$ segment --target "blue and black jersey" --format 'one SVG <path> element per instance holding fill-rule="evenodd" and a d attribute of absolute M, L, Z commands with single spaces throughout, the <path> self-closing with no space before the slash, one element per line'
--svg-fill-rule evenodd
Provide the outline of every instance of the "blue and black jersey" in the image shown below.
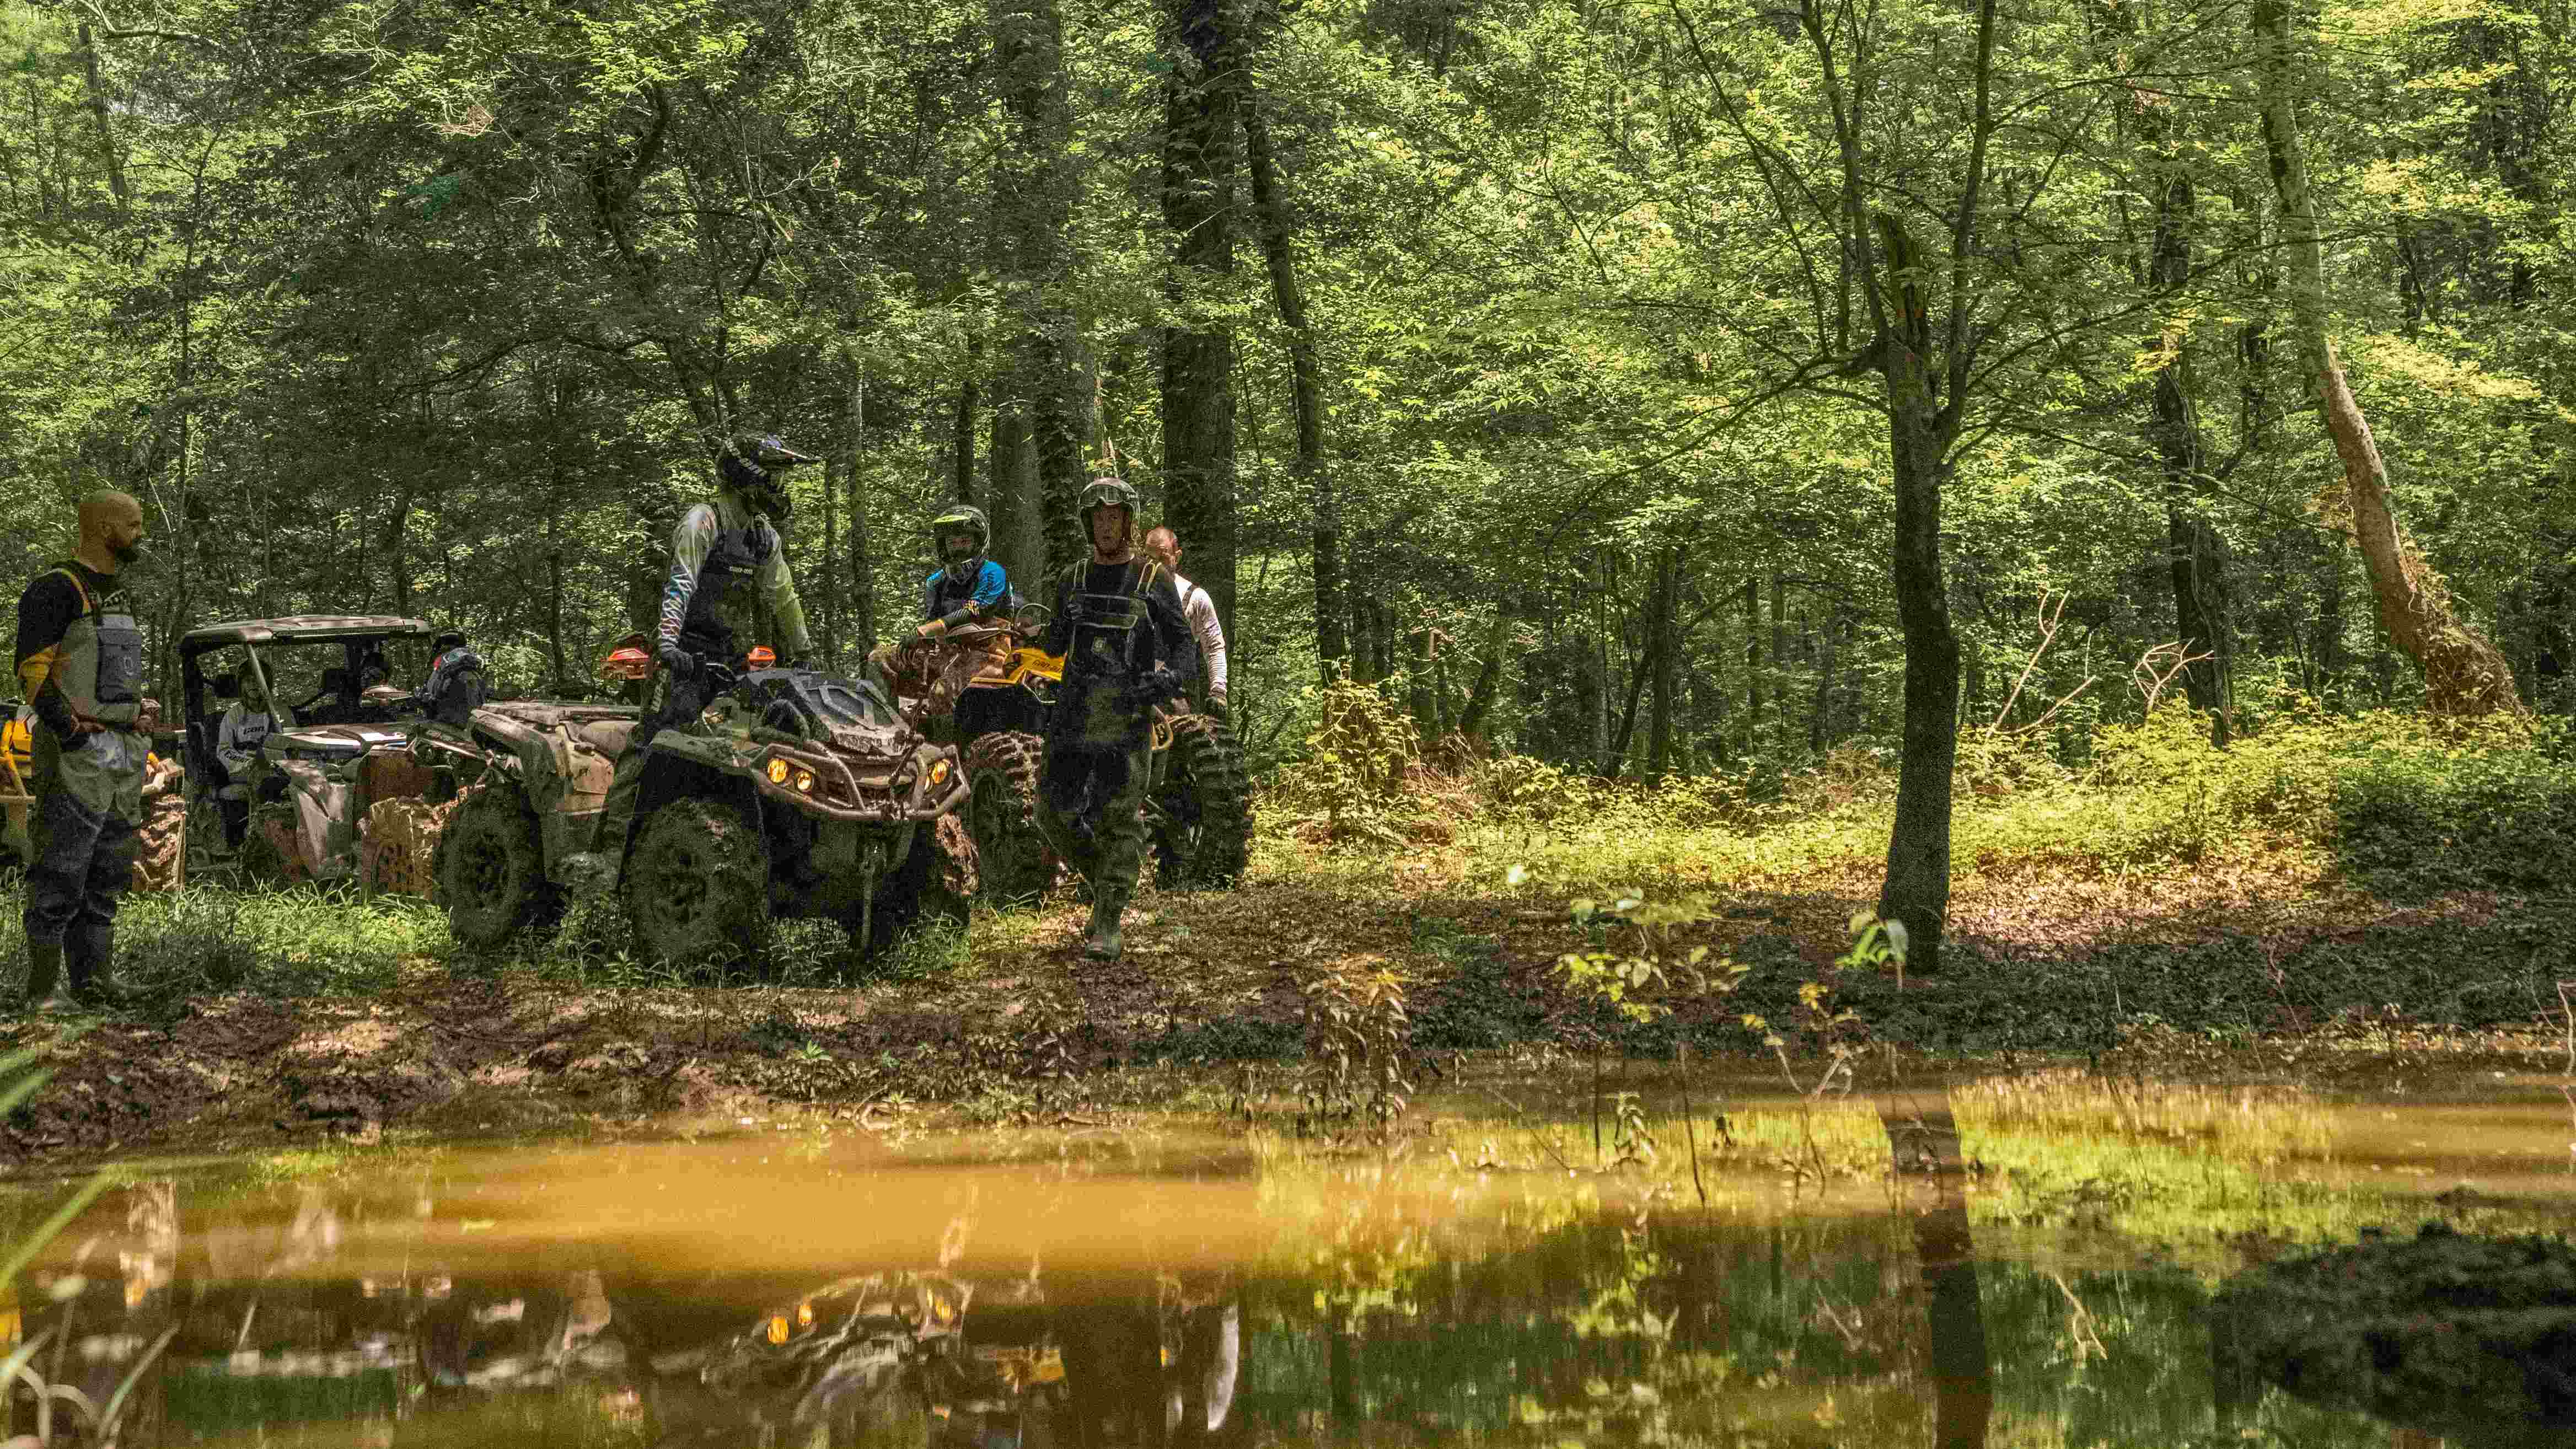
<path fill-rule="evenodd" d="M 941 618 L 971 600 L 981 608 L 990 609 L 1007 601 L 1009 591 L 1005 570 L 998 562 L 986 559 L 969 582 L 961 583 L 950 580 L 945 569 L 935 572 L 926 582 L 924 588 L 923 619 L 927 621 Z"/>

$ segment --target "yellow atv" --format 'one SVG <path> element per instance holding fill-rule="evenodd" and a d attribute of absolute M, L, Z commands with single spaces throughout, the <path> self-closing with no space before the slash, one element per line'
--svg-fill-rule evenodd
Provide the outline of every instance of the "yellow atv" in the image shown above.
<path fill-rule="evenodd" d="M 971 606 L 956 611 L 892 651 L 883 666 L 896 693 L 914 701 L 907 712 L 936 737 L 958 744 L 971 789 L 966 822 L 976 841 L 986 892 L 1007 901 L 1035 899 L 1053 881 L 1058 856 L 1044 837 L 1040 800 L 1044 724 L 1062 680 L 1065 659 L 1038 648 L 1050 612 L 1042 605 L 988 614 Z M 1224 720 L 1177 708 L 1159 713 L 1152 729 L 1151 775 L 1144 810 L 1164 887 L 1230 886 L 1245 868 L 1250 834 L 1249 794 L 1239 748 Z"/>
<path fill-rule="evenodd" d="M 5 720 L 0 720 L 0 865 L 12 865 L 22 870 L 32 865 L 34 856 L 29 819 L 32 804 L 32 735 L 29 720 L 13 708 Z"/>

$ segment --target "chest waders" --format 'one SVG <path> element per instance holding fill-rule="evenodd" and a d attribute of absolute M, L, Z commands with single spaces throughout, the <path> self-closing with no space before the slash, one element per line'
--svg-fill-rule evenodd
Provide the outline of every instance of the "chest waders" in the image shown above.
<path fill-rule="evenodd" d="M 1115 959 L 1121 952 L 1120 922 L 1141 870 L 1145 834 L 1142 809 L 1150 772 L 1150 716 L 1135 698 L 1133 686 L 1155 667 L 1158 641 L 1149 624 L 1145 594 L 1161 572 L 1156 563 L 1130 563 L 1127 587 L 1111 593 L 1079 592 L 1089 566 L 1080 564 L 1070 610 L 1074 626 L 1042 781 L 1042 798 L 1058 818 L 1073 847 L 1068 853 L 1092 885 L 1092 913 L 1083 951 L 1093 960 Z"/>
<path fill-rule="evenodd" d="M 1131 686 L 1154 667 L 1154 635 L 1147 625 L 1146 592 L 1159 574 L 1158 564 L 1130 564 L 1129 588 L 1113 593 L 1076 592 L 1073 598 L 1074 631 L 1065 670 L 1065 696 L 1054 731 L 1062 742 L 1094 749 L 1128 750 L 1146 739 L 1150 720 L 1132 701 Z"/>
<path fill-rule="evenodd" d="M 131 884 L 140 824 L 148 740 L 134 729 L 140 712 L 143 643 L 140 629 L 130 612 L 109 611 L 68 568 L 59 570 L 79 592 L 82 608 L 57 645 L 51 678 L 77 716 L 107 727 L 64 740 L 47 728 L 36 729 L 32 752 L 37 802 L 32 832 L 38 858 L 28 874 L 24 924 L 30 952 L 28 999 L 52 1005 L 58 975 L 67 964 L 72 995 L 84 995 L 111 959 L 117 902 Z"/>
<path fill-rule="evenodd" d="M 777 533 L 754 517 L 739 528 L 723 526 L 722 504 L 717 505 L 718 527 L 682 620 L 677 646 L 701 661 L 733 666 L 741 656 L 740 634 L 750 632 L 755 624 L 756 576 L 780 544 Z M 650 743 L 663 729 L 696 721 L 709 703 L 707 674 L 701 669 L 670 681 L 665 702 L 641 721 L 626 752 L 617 760 L 591 845 L 614 872 L 622 863 Z"/>
<path fill-rule="evenodd" d="M 92 813 L 111 814 L 132 825 L 142 819 L 141 795 L 148 741 L 132 729 L 139 716 L 143 658 L 143 635 L 133 615 L 104 608 L 69 570 L 56 570 L 80 591 L 83 607 L 58 644 L 53 677 L 76 715 L 109 726 L 106 730 L 61 742 L 49 730 L 37 729 L 33 762 L 43 788 L 62 788 Z"/>
<path fill-rule="evenodd" d="M 741 528 L 719 527 L 684 616 L 679 642 L 682 648 L 705 659 L 731 665 L 743 647 L 742 638 L 757 632 L 756 577 L 779 547 L 776 533 L 754 521 Z"/>

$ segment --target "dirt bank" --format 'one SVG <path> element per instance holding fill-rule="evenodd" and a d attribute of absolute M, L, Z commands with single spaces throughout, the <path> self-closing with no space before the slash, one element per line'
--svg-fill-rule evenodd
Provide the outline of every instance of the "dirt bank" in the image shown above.
<path fill-rule="evenodd" d="M 971 964 L 930 980 L 817 990 L 767 986 L 586 988 L 530 971 L 414 961 L 385 992 L 277 1001 L 237 994 L 107 1020 L 53 1056 L 54 1080 L 0 1127 L 0 1153 L 17 1166 L 176 1151 L 269 1151 L 320 1137 L 400 1126 L 448 1132 L 546 1132 L 680 1114 L 756 1113 L 793 1105 L 960 1102 L 990 1115 L 1057 1110 L 1073 1083 L 1153 1063 L 1285 1063 L 1303 1051 L 1303 982 L 1320 967 L 1393 967 L 1406 977 L 1414 1044 L 1433 1059 L 1537 1043 L 1586 1051 L 1597 1041 L 1657 1056 L 1688 1040 L 1700 1057 L 1756 1071 L 1768 1059 L 1739 1021 L 1747 1010 L 1791 1022 L 1800 983 L 1823 977 L 1883 1040 L 1981 1071 L 2154 1052 L 2170 1070 L 2303 1079 L 2461 1069 L 2557 1069 L 2564 1057 L 2549 945 L 2568 938 L 2570 902 L 2462 895 L 2401 907 L 2344 894 L 2325 907 L 2188 905 L 2152 919 L 2110 918 L 2013 882 L 1962 892 L 1952 969 L 1936 980 L 1832 971 L 1863 882 L 1838 889 L 1737 896 L 1675 942 L 1730 952 L 1754 969 L 1736 994 L 1684 1000 L 1671 1020 L 1629 1028 L 1563 991 L 1552 963 L 1584 943 L 1557 902 L 1420 887 L 1361 898 L 1301 884 L 1256 884 L 1222 896 L 1146 896 L 1126 961 L 1094 968 L 1074 952 L 1083 910 L 1068 902 L 980 933 Z M 48 1039 L 50 1027 L 24 1019 L 0 1023 L 0 1050 Z"/>

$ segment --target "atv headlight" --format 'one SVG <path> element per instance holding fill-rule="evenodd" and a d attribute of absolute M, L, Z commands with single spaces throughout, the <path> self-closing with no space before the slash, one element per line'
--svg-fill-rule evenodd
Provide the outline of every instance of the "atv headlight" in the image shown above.
<path fill-rule="evenodd" d="M 787 781 L 789 773 L 789 766 L 785 759 L 774 757 L 769 760 L 766 769 L 767 778 L 774 784 L 784 785 Z"/>
<path fill-rule="evenodd" d="M 800 769 L 795 774 L 795 788 L 801 792 L 810 793 L 814 787 L 815 775 L 809 770 Z"/>
<path fill-rule="evenodd" d="M 943 758 L 934 762 L 928 776 L 930 787 L 937 788 L 943 785 L 953 771 L 949 759 Z"/>

